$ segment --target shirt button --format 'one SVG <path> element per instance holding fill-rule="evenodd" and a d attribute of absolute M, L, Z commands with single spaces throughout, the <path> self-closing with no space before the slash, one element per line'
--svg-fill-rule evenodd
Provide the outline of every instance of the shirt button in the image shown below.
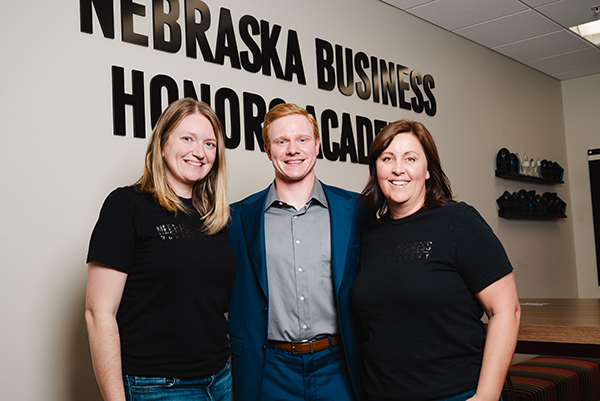
<path fill-rule="evenodd" d="M 296 244 L 300 244 L 300 240 L 296 240 L 295 242 Z"/>
<path fill-rule="evenodd" d="M 308 327 L 305 323 L 302 327 L 305 331 Z"/>
<path fill-rule="evenodd" d="M 300 267 L 296 270 L 299 272 L 302 272 L 303 270 L 304 269 Z"/>
<path fill-rule="evenodd" d="M 305 299 L 305 297 L 304 296 L 300 296 L 299 299 L 300 301 L 304 301 Z"/>
<path fill-rule="evenodd" d="M 296 219 L 299 217 L 296 215 L 294 215 L 293 218 Z"/>

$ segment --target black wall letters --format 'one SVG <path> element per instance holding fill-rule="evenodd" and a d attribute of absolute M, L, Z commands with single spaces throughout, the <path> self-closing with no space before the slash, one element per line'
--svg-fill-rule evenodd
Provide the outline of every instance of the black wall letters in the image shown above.
<path fill-rule="evenodd" d="M 93 34 L 96 20 L 103 37 L 115 40 L 115 27 L 120 26 L 120 41 L 172 54 L 183 52 L 185 57 L 244 71 L 302 85 L 307 85 L 299 33 L 247 14 L 238 19 L 229 9 L 221 7 L 218 12 L 212 12 L 207 3 L 201 0 L 146 0 L 151 6 L 144 5 L 132 0 L 79 0 L 81 33 Z M 243 92 L 241 96 L 232 88 L 222 87 L 214 91 L 208 83 L 196 84 L 188 79 L 180 83 L 168 75 L 160 74 L 148 79 L 141 70 L 132 69 L 128 73 L 122 66 L 112 66 L 113 135 L 126 136 L 126 109 L 132 108 L 133 138 L 145 138 L 147 133 L 146 120 L 146 96 L 149 96 L 149 113 L 151 125 L 155 123 L 166 104 L 162 104 L 165 92 L 167 101 L 171 102 L 181 97 L 190 96 L 210 104 L 224 124 L 227 148 L 234 149 L 242 145 L 248 151 L 264 151 L 261 133 L 262 120 L 268 109 L 284 100 L 279 98 L 271 99 L 268 104 L 260 94 Z M 341 95 L 410 111 L 435 116 L 438 104 L 434 95 L 435 81 L 433 76 L 391 61 L 380 59 L 338 44 L 333 45 L 324 39 L 315 38 L 314 47 L 317 88 L 326 91 L 338 90 Z M 368 149 L 375 135 L 387 122 L 327 109 L 317 113 L 312 105 L 306 105 L 307 110 L 314 115 L 320 125 L 322 145 L 321 157 L 331 161 L 348 161 L 366 165 Z M 150 18 L 152 32 L 141 32 L 140 18 Z M 120 17 L 116 18 L 115 7 L 119 7 Z M 126 92 L 125 81 L 129 82 L 130 92 Z"/>

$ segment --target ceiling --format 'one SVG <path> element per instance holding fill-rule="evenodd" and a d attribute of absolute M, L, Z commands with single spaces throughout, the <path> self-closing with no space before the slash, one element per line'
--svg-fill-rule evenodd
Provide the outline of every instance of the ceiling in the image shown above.
<path fill-rule="evenodd" d="M 600 73 L 600 48 L 572 32 L 567 28 L 600 18 L 591 8 L 600 5 L 600 0 L 429 0 L 379 0 L 504 55 L 560 80 L 565 80 Z"/>

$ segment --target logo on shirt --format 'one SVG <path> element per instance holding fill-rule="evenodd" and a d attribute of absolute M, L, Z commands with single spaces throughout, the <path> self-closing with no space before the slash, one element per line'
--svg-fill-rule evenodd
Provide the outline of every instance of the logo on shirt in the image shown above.
<path fill-rule="evenodd" d="M 396 255 L 398 255 L 400 259 L 406 260 L 423 259 L 428 259 L 431 253 L 432 249 L 432 241 L 425 241 L 427 242 L 422 242 L 403 244 L 396 247 Z"/>
<path fill-rule="evenodd" d="M 402 260 L 411 260 L 428 259 L 432 252 L 432 241 L 427 241 L 423 242 L 407 243 L 381 249 L 381 248 L 376 249 L 375 252 L 378 258 L 384 258 L 397 261 Z"/>
<path fill-rule="evenodd" d="M 195 227 L 191 225 L 185 224 L 164 224 L 160 225 L 157 225 L 156 228 L 159 235 L 163 241 L 169 240 L 188 239 L 199 239 L 203 237 L 203 235 L 201 227 Z"/>

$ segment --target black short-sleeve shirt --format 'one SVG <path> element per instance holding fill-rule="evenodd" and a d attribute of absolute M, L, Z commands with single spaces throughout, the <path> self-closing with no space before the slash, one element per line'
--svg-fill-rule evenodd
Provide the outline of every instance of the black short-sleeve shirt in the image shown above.
<path fill-rule="evenodd" d="M 475 209 L 464 203 L 449 202 L 445 206 L 431 210 L 422 209 L 411 216 L 396 220 L 386 218 L 380 226 L 368 225 L 363 232 L 361 247 L 361 267 L 352 288 L 353 303 L 361 318 L 367 337 L 364 347 L 366 388 L 369 394 L 384 400 L 433 400 L 475 389 L 479 376 L 485 338 L 485 329 L 481 319 L 484 310 L 474 295 L 512 271 L 512 267 L 501 244 L 488 225 Z"/>
<path fill-rule="evenodd" d="M 117 315 L 121 344 L 123 374 L 152 377 L 198 378 L 214 374 L 223 367 L 229 356 L 228 325 L 224 314 L 227 310 L 237 262 L 226 229 L 210 237 L 202 232 L 203 224 L 196 210 L 188 214 L 180 212 L 175 215 L 138 193 L 134 186 L 115 189 L 106 199 L 91 237 L 87 261 L 97 261 L 128 274 L 124 291 Z M 191 200 L 182 199 L 190 208 Z"/>

